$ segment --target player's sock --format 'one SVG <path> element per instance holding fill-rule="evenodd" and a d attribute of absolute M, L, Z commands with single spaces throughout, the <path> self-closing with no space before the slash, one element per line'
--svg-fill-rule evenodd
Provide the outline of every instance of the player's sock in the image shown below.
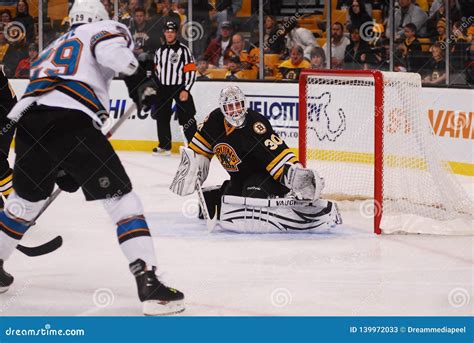
<path fill-rule="evenodd" d="M 4 270 L 3 265 L 4 261 L 0 259 L 0 293 L 2 293 L 6 292 L 9 288 L 9 286 L 13 283 L 14 279 L 13 276 L 12 276 Z"/>
<path fill-rule="evenodd" d="M 144 216 L 140 215 L 125 219 L 119 222 L 117 226 L 117 234 L 121 249 L 128 260 L 130 264 L 138 259 L 141 259 L 145 261 L 148 266 L 157 266 L 153 244 L 148 226 Z"/>
<path fill-rule="evenodd" d="M 148 266 L 157 266 L 153 244 L 148 226 L 143 214 L 143 207 L 138 196 L 133 191 L 120 197 L 106 199 L 103 201 L 104 207 L 114 222 L 117 223 L 117 234 L 121 249 L 128 260 L 130 264 L 138 259 L 144 260 Z"/>
<path fill-rule="evenodd" d="M 0 211 L 0 260 L 7 260 L 12 253 L 15 249 L 20 240 L 28 229 L 29 225 L 24 221 L 20 219 L 16 218 L 12 218 L 8 215 L 6 211 Z"/>
<path fill-rule="evenodd" d="M 129 265 L 132 273 L 136 278 L 138 294 L 140 301 L 143 302 L 143 310 L 145 315 L 161 315 L 177 313 L 184 311 L 184 294 L 177 290 L 166 286 L 159 281 L 155 273 L 156 267 L 149 268 L 143 260 L 138 259 Z"/>

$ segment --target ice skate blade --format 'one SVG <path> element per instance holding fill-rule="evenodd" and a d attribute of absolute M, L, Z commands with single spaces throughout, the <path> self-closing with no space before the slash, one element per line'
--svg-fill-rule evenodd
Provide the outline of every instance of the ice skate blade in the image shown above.
<path fill-rule="evenodd" d="M 0 294 L 3 293 L 7 292 L 10 286 L 1 286 L 0 289 Z"/>
<path fill-rule="evenodd" d="M 170 315 L 179 313 L 184 311 L 185 307 L 184 300 L 179 300 L 167 302 L 163 302 L 158 300 L 148 300 L 143 302 L 143 311 L 144 315 L 149 316 L 153 316 Z"/>

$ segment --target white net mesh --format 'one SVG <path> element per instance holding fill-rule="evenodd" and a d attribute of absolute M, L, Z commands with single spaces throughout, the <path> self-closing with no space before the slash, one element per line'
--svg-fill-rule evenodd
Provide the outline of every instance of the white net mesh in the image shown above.
<path fill-rule="evenodd" d="M 428 117 L 421 109 L 421 84 L 419 75 L 410 73 L 387 73 L 383 72 L 383 116 L 384 120 L 383 135 L 383 146 L 379 147 L 383 154 L 383 167 L 374 171 L 375 141 L 375 82 L 373 76 L 320 75 L 315 73 L 306 78 L 306 94 L 300 95 L 306 102 L 306 139 L 301 140 L 306 146 L 306 159 L 308 167 L 316 169 L 327 180 L 323 197 L 339 200 L 353 200 L 374 199 L 374 172 L 382 173 L 383 209 L 381 228 L 383 232 L 407 232 L 449 234 L 472 234 L 474 230 L 472 223 L 473 215 L 472 200 L 457 180 L 448 163 L 441 156 L 440 148 L 430 128 Z"/>

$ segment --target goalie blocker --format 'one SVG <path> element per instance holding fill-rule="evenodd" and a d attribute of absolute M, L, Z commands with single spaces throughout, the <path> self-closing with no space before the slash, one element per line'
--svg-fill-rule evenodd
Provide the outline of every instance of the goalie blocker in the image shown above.
<path fill-rule="evenodd" d="M 221 196 L 228 195 L 247 198 L 257 198 L 268 199 L 277 197 L 288 204 L 298 200 L 306 200 L 305 205 L 300 204 L 294 208 L 287 206 L 279 212 L 274 226 L 262 225 L 264 221 L 269 223 L 272 210 L 265 216 L 260 216 L 257 221 L 259 224 L 238 224 L 239 228 L 252 227 L 261 227 L 260 232 L 265 232 L 272 227 L 278 230 L 304 230 L 316 228 L 325 224 L 334 225 L 340 223 L 340 217 L 333 203 L 318 200 L 325 183 L 315 170 L 303 168 L 294 154 L 276 133 L 266 118 L 258 112 L 248 109 L 243 92 L 236 85 L 222 89 L 220 96 L 220 107 L 211 112 L 191 141 L 188 148 L 183 148 L 181 162 L 170 188 L 174 193 L 183 196 L 191 194 L 195 191 L 197 184 L 202 184 L 207 178 L 211 158 L 215 155 L 231 177 L 221 187 L 203 190 L 210 217 L 216 215 L 227 213 L 235 210 L 255 213 L 269 207 L 247 202 L 240 204 L 221 202 Z M 257 217 L 245 214 L 238 219 L 239 223 L 251 220 Z M 237 204 L 239 208 L 228 209 Z M 280 219 L 287 221 L 285 225 Z"/>

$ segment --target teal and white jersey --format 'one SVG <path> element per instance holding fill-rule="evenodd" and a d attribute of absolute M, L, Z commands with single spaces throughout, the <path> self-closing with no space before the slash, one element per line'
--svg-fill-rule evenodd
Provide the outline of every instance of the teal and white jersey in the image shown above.
<path fill-rule="evenodd" d="M 134 45 L 128 28 L 122 24 L 111 20 L 106 20 L 74 27 L 47 47 L 31 65 L 30 76 L 30 82 L 22 98 L 36 97 L 36 104 L 75 109 L 83 111 L 99 122 L 104 113 L 109 113 L 109 86 L 116 72 L 130 73 L 136 69 L 138 63 L 133 54 Z"/>

